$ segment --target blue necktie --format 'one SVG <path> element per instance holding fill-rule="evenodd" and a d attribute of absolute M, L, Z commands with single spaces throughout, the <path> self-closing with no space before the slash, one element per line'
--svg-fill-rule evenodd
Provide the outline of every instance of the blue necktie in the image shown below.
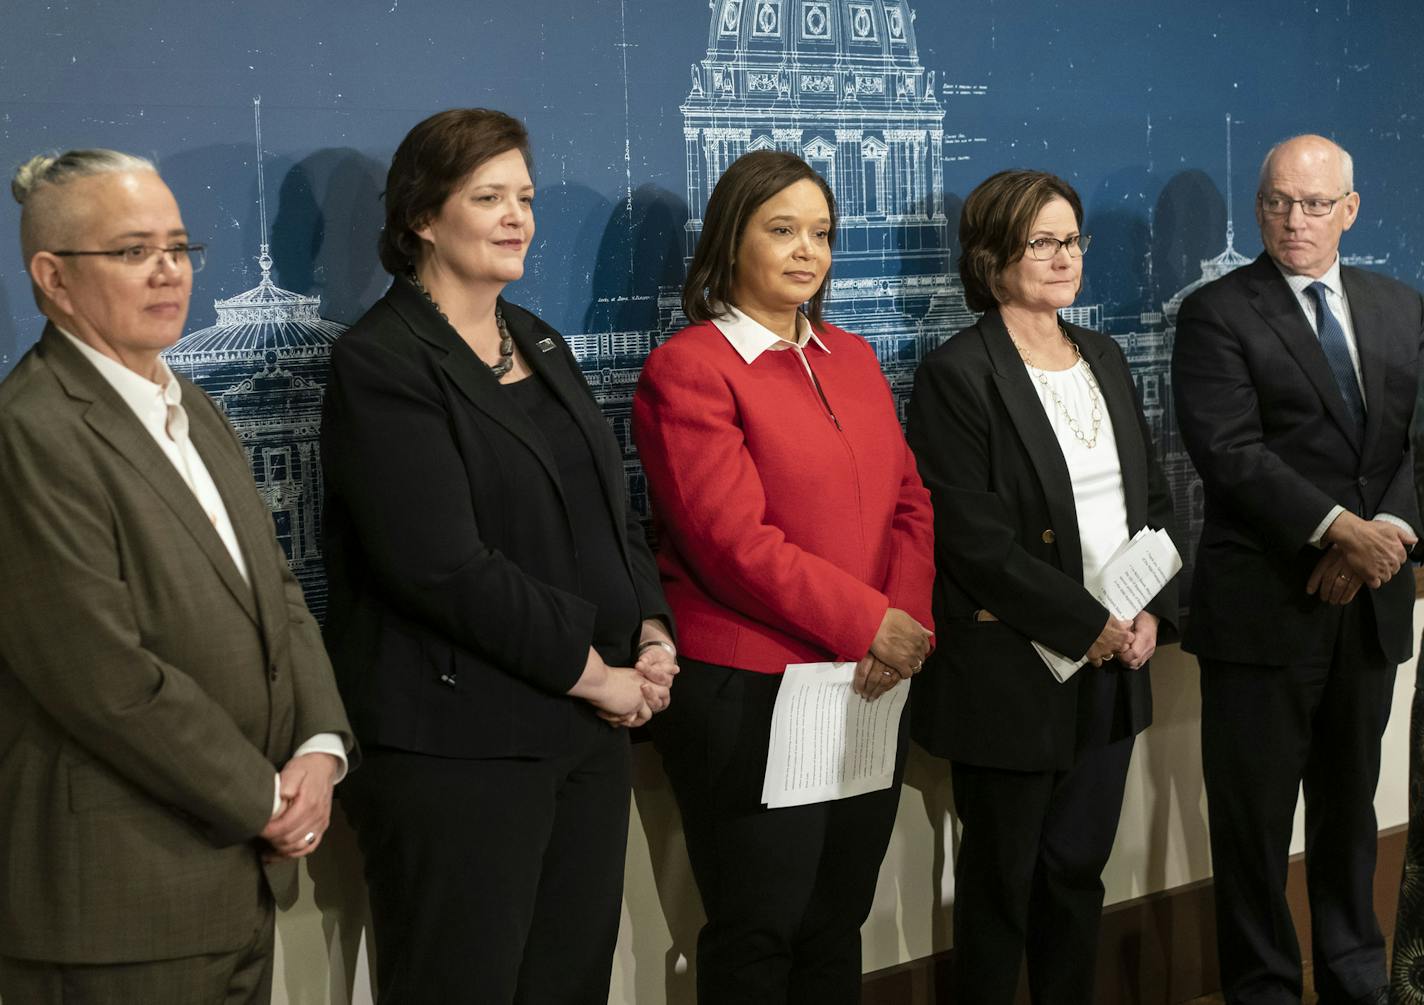
<path fill-rule="evenodd" d="M 1327 287 L 1317 280 L 1306 288 L 1315 301 L 1318 338 L 1332 373 L 1345 402 L 1347 410 L 1355 422 L 1358 433 L 1363 434 L 1365 419 L 1365 410 L 1356 375 L 1350 356 L 1346 335 L 1338 319 L 1327 303 L 1326 297 Z"/>

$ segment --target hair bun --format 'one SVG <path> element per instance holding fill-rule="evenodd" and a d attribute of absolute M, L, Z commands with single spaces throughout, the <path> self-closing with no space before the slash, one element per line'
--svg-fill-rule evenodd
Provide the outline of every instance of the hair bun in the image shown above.
<path fill-rule="evenodd" d="M 39 154 L 29 159 L 17 168 L 11 183 L 11 192 L 17 203 L 24 205 L 35 188 L 45 181 L 45 177 L 58 158 L 49 154 Z"/>

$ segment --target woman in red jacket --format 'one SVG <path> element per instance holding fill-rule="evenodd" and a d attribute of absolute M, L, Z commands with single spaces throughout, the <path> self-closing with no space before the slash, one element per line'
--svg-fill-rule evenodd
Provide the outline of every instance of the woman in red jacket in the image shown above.
<path fill-rule="evenodd" d="M 632 418 L 661 540 L 660 573 L 680 631 L 678 699 L 655 722 L 654 735 L 679 802 L 691 862 L 708 920 L 697 941 L 700 1002 L 858 1002 L 860 984 L 859 928 L 868 914 L 898 802 L 899 779 L 890 790 L 800 807 L 768 809 L 760 804 L 771 716 L 781 675 L 789 663 L 857 661 L 855 691 L 872 701 L 917 671 L 930 649 L 929 612 L 933 567 L 930 507 L 874 352 L 864 340 L 821 320 L 836 225 L 834 196 L 824 180 L 792 154 L 764 151 L 740 157 L 722 176 L 709 199 L 702 233 L 683 293 L 684 311 L 693 323 L 649 355 L 635 398 Z"/>

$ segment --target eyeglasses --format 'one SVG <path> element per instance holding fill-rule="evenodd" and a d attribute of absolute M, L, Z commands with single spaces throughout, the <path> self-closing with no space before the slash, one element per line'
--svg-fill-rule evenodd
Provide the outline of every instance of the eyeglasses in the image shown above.
<path fill-rule="evenodd" d="M 1039 237 L 1027 242 L 1028 251 L 1035 260 L 1044 261 L 1053 259 L 1060 249 L 1066 249 L 1070 257 L 1081 257 L 1089 247 L 1091 235 L 1078 234 L 1063 240 L 1051 237 Z"/>
<path fill-rule="evenodd" d="M 49 253 L 59 257 L 95 256 L 111 258 L 127 266 L 137 269 L 152 267 L 161 256 L 165 256 L 177 268 L 189 263 L 193 273 L 201 271 L 205 264 L 205 245 L 180 243 L 164 247 L 138 244 L 114 250 L 56 250 Z"/>
<path fill-rule="evenodd" d="M 1298 205 L 1306 216 L 1322 217 L 1330 214 L 1336 204 L 1352 193 L 1347 192 L 1334 199 L 1314 198 L 1290 199 L 1283 196 L 1258 194 L 1257 199 L 1263 213 L 1269 216 L 1288 216 L 1293 206 Z"/>

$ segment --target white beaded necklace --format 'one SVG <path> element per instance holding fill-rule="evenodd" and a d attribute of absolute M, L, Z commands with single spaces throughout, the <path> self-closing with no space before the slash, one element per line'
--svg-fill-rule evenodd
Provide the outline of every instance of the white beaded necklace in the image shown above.
<path fill-rule="evenodd" d="M 1033 373 L 1040 385 L 1048 391 L 1058 411 L 1066 421 L 1069 429 L 1078 441 L 1091 450 L 1098 442 L 1102 416 L 1098 387 L 1090 367 L 1083 366 L 1083 374 L 1087 384 L 1091 407 L 1091 437 L 1085 436 L 1078 418 L 1071 414 L 1060 396 L 1050 383 L 1042 369 L 1035 365 L 1030 354 L 1019 342 L 1012 330 L 1006 329 L 1023 362 Z M 1075 366 L 1084 362 L 1078 346 L 1061 327 L 1059 331 L 1065 342 L 1073 348 L 1077 362 Z"/>

